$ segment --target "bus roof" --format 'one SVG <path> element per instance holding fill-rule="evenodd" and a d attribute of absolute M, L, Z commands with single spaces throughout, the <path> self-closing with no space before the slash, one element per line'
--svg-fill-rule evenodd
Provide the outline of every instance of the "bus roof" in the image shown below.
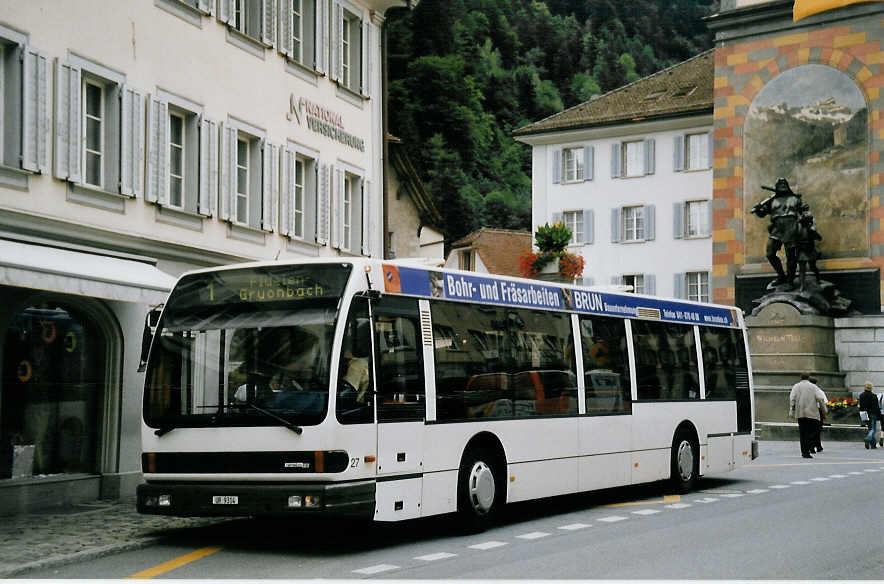
<path fill-rule="evenodd" d="M 738 307 L 672 299 L 536 280 L 432 267 L 417 261 L 343 257 L 339 258 L 313 258 L 294 261 L 260 261 L 196 270 L 187 274 L 210 272 L 219 270 L 256 268 L 292 264 L 353 264 L 355 273 L 362 273 L 367 267 L 372 286 L 381 290 L 381 279 L 384 293 L 440 299 L 614 316 L 714 326 L 742 327 L 742 314 Z"/>

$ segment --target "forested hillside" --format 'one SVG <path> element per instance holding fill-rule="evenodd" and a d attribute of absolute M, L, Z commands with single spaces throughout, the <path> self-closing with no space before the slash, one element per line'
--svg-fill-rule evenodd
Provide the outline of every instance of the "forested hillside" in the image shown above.
<path fill-rule="evenodd" d="M 510 131 L 546 117 L 690 57 L 712 47 L 712 36 L 701 19 L 717 10 L 718 0 L 421 0 L 414 9 L 389 11 L 388 60 L 390 132 L 402 139 L 427 188 L 442 213 L 448 242 L 482 226 L 532 230 L 530 148 L 509 138 Z"/>

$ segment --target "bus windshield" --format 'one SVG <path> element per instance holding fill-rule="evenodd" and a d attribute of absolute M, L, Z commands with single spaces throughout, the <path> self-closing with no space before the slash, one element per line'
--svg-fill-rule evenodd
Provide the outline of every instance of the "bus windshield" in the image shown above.
<path fill-rule="evenodd" d="M 172 292 L 156 332 L 147 371 L 144 399 L 144 419 L 150 427 L 168 430 L 184 426 L 217 426 L 316 425 L 324 419 L 327 412 L 332 341 L 340 300 L 351 270 L 349 263 L 273 266 L 208 272 L 184 276 Z"/>

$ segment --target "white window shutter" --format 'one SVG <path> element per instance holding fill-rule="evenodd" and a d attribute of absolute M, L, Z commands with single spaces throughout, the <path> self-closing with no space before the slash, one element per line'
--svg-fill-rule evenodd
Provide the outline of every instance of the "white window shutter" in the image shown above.
<path fill-rule="evenodd" d="M 673 152 L 674 156 L 673 165 L 674 172 L 679 172 L 684 170 L 685 166 L 684 154 L 685 152 L 685 136 L 681 135 L 673 137 Z"/>
<path fill-rule="evenodd" d="M 82 180 L 80 153 L 81 143 L 81 72 L 79 68 L 57 59 L 56 64 L 55 93 L 55 115 L 54 176 L 79 184 Z"/>
<path fill-rule="evenodd" d="M 646 139 L 644 142 L 645 168 L 645 175 L 655 174 L 655 139 Z"/>
<path fill-rule="evenodd" d="M 714 168 L 714 131 L 707 132 L 708 157 L 708 168 Z"/>
<path fill-rule="evenodd" d="M 121 171 L 120 190 L 121 194 L 138 197 L 143 195 L 143 187 L 145 128 L 144 97 L 143 93 L 131 87 L 123 86 L 121 96 Z"/>
<path fill-rule="evenodd" d="M 215 0 L 197 0 L 197 10 L 206 15 L 214 16 L 215 12 Z"/>
<path fill-rule="evenodd" d="M 552 181 L 554 184 L 558 184 L 562 182 L 563 163 L 562 160 L 562 149 L 558 149 L 553 151 L 552 164 Z"/>
<path fill-rule="evenodd" d="M 316 241 L 321 245 L 325 245 L 329 243 L 330 220 L 330 214 L 331 178 L 330 173 L 332 169 L 330 165 L 322 164 L 319 173 L 317 212 Z"/>
<path fill-rule="evenodd" d="M 319 73 L 324 74 L 328 73 L 328 62 L 330 45 L 328 23 L 328 0 L 316 0 L 315 9 L 315 46 L 314 69 Z"/>
<path fill-rule="evenodd" d="M 152 95 L 148 98 L 147 174 L 145 200 L 163 205 L 168 204 L 169 167 L 168 161 L 169 145 L 169 118 L 167 102 Z"/>
<path fill-rule="evenodd" d="M 261 0 L 262 23 L 261 34 L 262 43 L 269 47 L 276 47 L 276 35 L 277 21 L 276 0 Z"/>
<path fill-rule="evenodd" d="M 620 216 L 621 208 L 613 208 L 611 211 L 611 242 L 615 243 L 620 241 L 620 230 L 621 214 Z"/>
<path fill-rule="evenodd" d="M 360 90 L 363 95 L 369 95 L 370 87 L 370 79 L 367 74 L 368 70 L 370 43 L 369 43 L 371 34 L 370 29 L 370 24 L 367 20 L 363 20 L 361 24 L 361 53 Z"/>
<path fill-rule="evenodd" d="M 218 126 L 216 121 L 201 116 L 199 123 L 200 127 L 199 134 L 199 189 L 198 214 L 209 217 L 215 216 L 218 196 Z"/>
<path fill-rule="evenodd" d="M 584 181 L 588 181 L 593 180 L 594 176 L 594 146 L 584 146 Z"/>
<path fill-rule="evenodd" d="M 273 231 L 277 223 L 277 209 L 279 193 L 279 146 L 264 140 L 263 147 L 263 170 L 262 177 L 263 181 L 262 192 L 262 228 L 266 231 Z"/>
<path fill-rule="evenodd" d="M 684 229 L 685 203 L 681 202 L 675 202 L 673 205 L 673 237 L 676 239 L 680 239 L 685 236 Z"/>
<path fill-rule="evenodd" d="M 294 174 L 295 156 L 294 152 L 286 148 L 282 148 L 280 153 L 281 161 L 279 211 L 279 222 L 278 227 L 280 235 L 290 236 L 292 231 L 294 206 L 295 186 Z"/>
<path fill-rule="evenodd" d="M 219 156 L 220 160 L 219 171 L 219 218 L 226 221 L 230 220 L 232 211 L 235 207 L 236 185 L 237 128 L 221 123 L 220 128 L 220 151 Z"/>
<path fill-rule="evenodd" d="M 331 78 L 339 82 L 342 76 L 343 64 L 342 37 L 343 39 L 343 7 L 337 0 L 333 0 L 332 12 L 333 16 L 333 28 L 332 49 L 332 63 Z"/>
<path fill-rule="evenodd" d="M 703 231 L 703 235 L 711 235 L 712 233 L 714 216 L 713 211 L 713 201 L 708 201 L 706 205 L 707 213 L 707 219 L 705 227 Z"/>
<path fill-rule="evenodd" d="M 364 29 L 365 40 L 363 44 L 363 94 L 372 98 L 374 83 L 374 74 L 376 68 L 375 61 L 375 48 L 379 34 L 378 30 L 373 23 L 369 19 L 364 22 Z"/>
<path fill-rule="evenodd" d="M 651 295 L 655 295 L 656 293 L 655 274 L 643 274 L 644 286 L 644 294 Z"/>
<path fill-rule="evenodd" d="M 291 7 L 292 5 L 292 0 L 278 0 L 278 34 L 279 36 L 277 45 L 280 52 L 290 58 L 294 58 L 294 47 L 293 38 L 294 18 Z"/>
<path fill-rule="evenodd" d="M 217 17 L 219 21 L 227 24 L 231 24 L 234 22 L 235 10 L 235 0 L 218 0 L 218 12 Z"/>
<path fill-rule="evenodd" d="M 611 178 L 619 178 L 621 175 L 621 143 L 615 143 L 611 145 Z"/>
<path fill-rule="evenodd" d="M 23 47 L 22 112 L 22 168 L 34 172 L 49 172 L 49 137 L 51 123 L 49 109 L 49 59 L 45 54 L 32 47 Z"/>
<path fill-rule="evenodd" d="M 619 275 L 615 275 L 611 277 L 611 284 L 617 286 L 622 284 L 622 277 Z"/>
<path fill-rule="evenodd" d="M 655 240 L 655 205 L 646 205 L 644 208 L 645 240 Z"/>
<path fill-rule="evenodd" d="M 362 183 L 363 194 L 362 203 L 362 254 L 366 256 L 371 256 L 373 248 L 372 243 L 376 231 L 374 223 L 374 206 L 372 186 L 371 181 L 363 180 Z"/>
<path fill-rule="evenodd" d="M 673 283 L 673 297 L 681 299 L 686 298 L 685 289 L 685 273 L 675 273 Z"/>
<path fill-rule="evenodd" d="M 344 172 L 342 168 L 331 167 L 332 187 L 331 195 L 332 209 L 331 242 L 333 248 L 340 249 L 342 245 L 343 229 L 343 202 Z"/>
<path fill-rule="evenodd" d="M 583 209 L 584 231 L 584 243 L 589 244 L 594 243 L 594 211 L 591 209 Z"/>

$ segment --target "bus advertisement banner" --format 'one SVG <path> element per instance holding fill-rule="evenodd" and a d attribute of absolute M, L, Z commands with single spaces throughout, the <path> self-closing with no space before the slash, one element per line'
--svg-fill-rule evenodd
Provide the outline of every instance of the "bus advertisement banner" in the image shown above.
<path fill-rule="evenodd" d="M 538 283 L 519 282 L 475 275 L 459 274 L 384 264 L 383 269 L 385 292 L 444 299 L 554 310 L 571 311 L 621 317 L 641 317 L 641 310 L 659 310 L 661 320 L 693 324 L 733 327 L 739 326 L 735 309 L 687 303 L 625 294 L 615 294 L 573 287 L 561 287 Z"/>

